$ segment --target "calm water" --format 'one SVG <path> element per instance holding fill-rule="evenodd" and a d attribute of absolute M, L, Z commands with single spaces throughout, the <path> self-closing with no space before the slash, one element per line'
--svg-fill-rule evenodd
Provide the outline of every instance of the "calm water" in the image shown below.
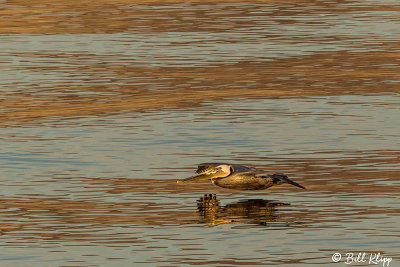
<path fill-rule="evenodd" d="M 0 8 L 0 208 L 1 219 L 0 266 L 187 266 L 191 265 L 228 266 L 284 265 L 289 266 L 368 266 L 368 262 L 344 265 L 346 252 L 377 254 L 392 258 L 389 266 L 400 265 L 400 122 L 400 7 L 396 1 L 206 1 L 200 3 L 137 1 L 100 0 L 78 3 L 63 1 L 0 1 Z M 192 175 L 198 163 L 211 161 L 242 163 L 266 170 L 282 172 L 307 187 L 306 191 L 290 186 L 277 186 L 265 191 L 247 192 L 223 189 L 208 183 L 177 185 L 176 180 Z M 332 263 L 332 254 L 342 253 L 341 263 Z"/>

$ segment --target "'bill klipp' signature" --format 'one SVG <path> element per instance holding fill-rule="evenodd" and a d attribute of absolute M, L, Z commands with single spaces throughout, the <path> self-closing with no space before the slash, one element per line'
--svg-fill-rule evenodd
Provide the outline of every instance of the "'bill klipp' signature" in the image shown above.
<path fill-rule="evenodd" d="M 382 266 L 389 266 L 392 261 L 392 257 L 384 257 L 379 253 L 381 252 L 375 253 L 368 253 L 364 252 L 356 253 L 349 252 L 345 253 L 337 253 L 339 252 L 332 254 L 332 261 L 335 262 L 339 262 L 341 261 L 349 265 L 355 263 L 367 263 L 370 265 L 375 265 L 382 264 Z"/>

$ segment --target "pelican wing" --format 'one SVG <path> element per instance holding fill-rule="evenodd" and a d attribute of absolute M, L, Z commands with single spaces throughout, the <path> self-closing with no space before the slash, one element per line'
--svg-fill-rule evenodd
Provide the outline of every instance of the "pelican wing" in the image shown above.
<path fill-rule="evenodd" d="M 233 167 L 234 168 L 234 172 L 243 172 L 252 171 L 255 169 L 242 165 L 226 163 L 202 163 L 198 165 L 198 170 L 197 168 L 196 173 L 202 173 L 210 169 L 212 169 L 220 165 L 228 165 Z"/>
<path fill-rule="evenodd" d="M 287 183 L 285 184 L 290 184 L 297 187 L 304 189 L 306 189 L 305 187 L 295 182 L 288 178 L 285 174 L 281 173 L 258 173 L 257 172 L 256 177 L 260 177 L 266 179 L 270 181 L 274 184 L 278 184 L 276 185 Z"/>
<path fill-rule="evenodd" d="M 205 172 L 210 169 L 212 169 L 219 165 L 224 164 L 222 163 L 202 163 L 198 165 L 198 170 L 197 168 L 196 173 L 201 173 Z"/>

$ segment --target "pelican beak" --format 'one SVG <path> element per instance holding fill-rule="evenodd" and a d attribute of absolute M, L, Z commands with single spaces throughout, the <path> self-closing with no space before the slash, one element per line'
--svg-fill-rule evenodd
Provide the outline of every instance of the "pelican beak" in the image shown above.
<path fill-rule="evenodd" d="M 183 183 L 187 183 L 196 182 L 200 181 L 209 180 L 215 177 L 215 174 L 196 174 L 196 175 L 186 178 L 187 179 L 177 180 L 177 182 L 178 184 Z"/>

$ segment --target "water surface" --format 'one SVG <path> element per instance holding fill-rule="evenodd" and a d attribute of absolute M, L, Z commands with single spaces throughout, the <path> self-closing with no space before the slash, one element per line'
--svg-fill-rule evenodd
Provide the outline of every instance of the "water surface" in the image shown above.
<path fill-rule="evenodd" d="M 332 253 L 360 252 L 377 253 L 394 258 L 390 266 L 396 266 L 400 260 L 399 225 L 400 124 L 399 63 L 399 7 L 395 1 L 250 1 L 165 2 L 104 0 L 81 3 L 61 1 L 10 1 L 0 3 L 0 125 L 1 243 L 0 266 L 141 266 L 172 266 L 205 265 L 211 266 L 270 265 L 305 266 L 327 264 L 340 266 L 345 263 L 332 263 Z M 198 163 L 212 161 L 240 163 L 271 171 L 283 172 L 308 189 L 304 191 L 288 185 L 255 192 L 235 191 L 216 187 L 210 183 L 178 185 L 175 180 L 192 175 Z"/>

